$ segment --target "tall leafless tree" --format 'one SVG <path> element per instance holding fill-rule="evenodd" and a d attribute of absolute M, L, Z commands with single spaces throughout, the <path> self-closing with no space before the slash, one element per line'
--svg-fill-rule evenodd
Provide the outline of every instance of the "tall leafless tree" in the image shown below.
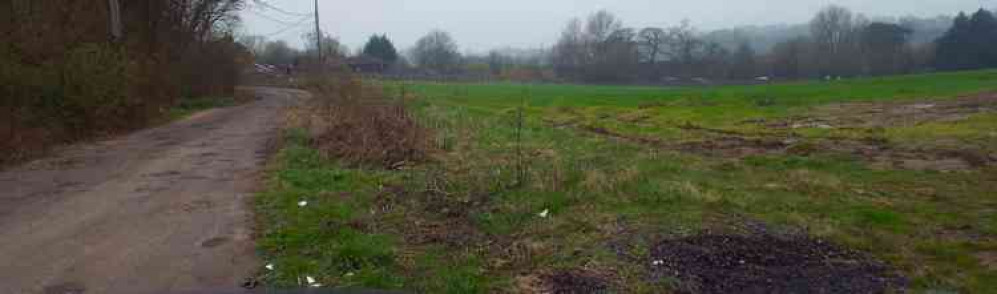
<path fill-rule="evenodd" d="M 451 71 L 457 68 L 460 62 L 460 56 L 456 42 L 453 39 L 447 32 L 439 30 L 435 30 L 418 40 L 412 51 L 412 56 L 417 65 L 443 73 Z"/>
<path fill-rule="evenodd" d="M 668 54 L 670 58 L 678 67 L 679 72 L 686 73 L 691 72 L 697 60 L 702 56 L 702 52 L 706 44 L 702 40 L 697 37 L 694 29 L 688 20 L 684 20 L 680 25 L 673 27 L 669 29 L 670 41 Z"/>
<path fill-rule="evenodd" d="M 662 55 L 663 55 L 670 40 L 668 33 L 664 29 L 653 27 L 649 27 L 641 30 L 638 34 L 638 43 L 640 47 L 641 57 L 641 61 L 654 66 L 660 59 Z"/>

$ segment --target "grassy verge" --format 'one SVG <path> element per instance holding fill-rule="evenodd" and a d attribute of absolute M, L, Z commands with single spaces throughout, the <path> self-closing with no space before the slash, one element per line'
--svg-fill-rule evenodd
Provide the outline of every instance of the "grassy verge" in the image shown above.
<path fill-rule="evenodd" d="M 587 132 L 577 126 L 598 127 L 631 136 L 651 137 L 664 142 L 702 140 L 711 136 L 687 125 L 726 131 L 765 133 L 761 126 L 744 126 L 739 122 L 761 118 L 772 120 L 806 114 L 814 108 L 832 103 L 954 98 L 961 95 L 997 89 L 994 71 L 826 83 L 668 90 L 649 88 L 542 85 L 406 85 L 385 85 L 388 93 L 414 92 L 420 98 L 408 103 L 423 125 L 434 127 L 437 151 L 430 162 L 394 170 L 357 167 L 320 156 L 306 130 L 293 128 L 268 177 L 268 189 L 258 197 L 257 208 L 264 227 L 259 244 L 273 270 L 266 270 L 265 281 L 277 287 L 298 286 L 310 276 L 323 285 L 412 290 L 422 293 L 536 293 L 554 290 L 566 283 L 589 285 L 587 289 L 626 293 L 659 293 L 680 290 L 683 281 L 655 272 L 648 251 L 661 240 L 714 232 L 746 232 L 759 225 L 775 231 L 799 231 L 872 255 L 908 278 L 910 289 L 991 294 L 997 287 L 997 193 L 997 169 L 991 166 L 946 173 L 874 166 L 860 157 L 832 153 L 711 156 Z M 982 113 L 957 121 L 883 127 L 880 135 L 900 146 L 955 137 L 981 144 L 993 142 L 992 114 Z M 798 137 L 827 138 L 836 132 L 808 129 L 795 132 Z"/>
<path fill-rule="evenodd" d="M 166 118 L 169 121 L 179 120 L 190 116 L 198 112 L 215 108 L 220 108 L 234 106 L 238 104 L 236 99 L 229 97 L 202 97 L 198 98 L 187 98 L 181 99 L 177 105 L 169 109 Z"/>

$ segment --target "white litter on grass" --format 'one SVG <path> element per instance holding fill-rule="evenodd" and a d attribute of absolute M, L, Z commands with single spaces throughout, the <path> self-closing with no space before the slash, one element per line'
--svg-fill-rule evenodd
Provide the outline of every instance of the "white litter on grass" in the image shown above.
<path fill-rule="evenodd" d="M 354 273 L 353 272 L 349 272 L 343 275 L 346 277 L 350 277 L 354 276 Z"/>
<path fill-rule="evenodd" d="M 269 270 L 274 270 L 274 265 L 272 264 L 268 264 L 264 267 Z"/>
<path fill-rule="evenodd" d="M 308 202 L 306 201 L 301 201 L 297 203 L 299 207 L 304 207 L 308 205 Z"/>
<path fill-rule="evenodd" d="M 322 287 L 323 285 L 319 283 L 318 284 L 314 278 L 310 276 L 306 276 L 306 281 L 309 287 Z"/>
<path fill-rule="evenodd" d="M 659 266 L 664 264 L 663 260 L 654 260 L 653 262 L 652 260 L 652 265 Z"/>
<path fill-rule="evenodd" d="M 547 218 L 549 214 L 549 209 L 546 209 L 544 210 L 537 215 L 542 218 Z"/>

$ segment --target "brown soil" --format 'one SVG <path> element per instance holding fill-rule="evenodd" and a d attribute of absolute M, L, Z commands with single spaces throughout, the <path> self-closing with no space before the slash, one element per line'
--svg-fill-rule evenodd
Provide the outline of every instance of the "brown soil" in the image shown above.
<path fill-rule="evenodd" d="M 997 271 L 997 252 L 984 252 L 976 254 L 976 256 L 982 266 L 992 271 Z"/>
<path fill-rule="evenodd" d="M 902 291 L 906 286 L 906 280 L 894 274 L 890 268 L 857 252 L 840 248 L 825 241 L 803 237 L 787 237 L 768 235 L 722 235 L 707 234 L 683 238 L 665 240 L 652 247 L 648 262 L 653 277 L 657 279 L 672 277 L 679 279 L 679 292 L 686 293 L 885 293 L 889 291 Z"/>
<path fill-rule="evenodd" d="M 808 156 L 816 154 L 832 154 L 856 157 L 870 163 L 873 168 L 941 171 L 946 172 L 984 168 L 997 165 L 997 157 L 972 148 L 953 149 L 895 146 L 881 140 L 842 138 L 829 138 L 806 141 L 802 141 L 789 135 L 757 134 L 753 135 L 688 126 L 680 128 L 689 131 L 705 132 L 704 140 L 685 142 L 672 142 L 654 138 L 625 134 L 598 127 L 581 127 L 585 131 L 604 136 L 651 146 L 688 153 L 725 158 L 742 158 L 755 155 L 789 155 Z"/>
<path fill-rule="evenodd" d="M 172 124 L 101 142 L 71 146 L 54 152 L 55 156 L 0 172 L 0 283 L 0 293 L 173 293 L 193 290 L 237 288 L 256 266 L 248 201 L 255 190 L 259 174 L 270 150 L 268 144 L 276 136 L 281 110 L 305 92 L 263 88 L 253 88 L 263 99 L 246 105 L 203 112 Z"/>
<path fill-rule="evenodd" d="M 950 122 L 964 120 L 975 114 L 997 111 L 997 92 L 970 95 L 946 100 L 933 100 L 876 102 L 832 104 L 816 108 L 810 116 L 771 122 L 759 122 L 773 128 L 860 128 L 902 126 L 910 126 L 933 122 Z"/>
<path fill-rule="evenodd" d="M 539 274 L 534 274 L 517 278 L 516 286 L 519 293 L 532 293 L 575 294 L 610 293 L 610 288 L 608 283 L 602 278 L 595 274 L 578 270 L 563 270 L 558 272 Z"/>

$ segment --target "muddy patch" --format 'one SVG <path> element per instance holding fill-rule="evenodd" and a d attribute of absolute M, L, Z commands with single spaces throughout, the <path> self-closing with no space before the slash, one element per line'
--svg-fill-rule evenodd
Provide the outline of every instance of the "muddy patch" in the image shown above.
<path fill-rule="evenodd" d="M 976 257 L 979 261 L 981 265 L 989 270 L 993 271 L 997 271 L 997 251 L 993 251 L 989 252 L 984 252 L 976 254 Z"/>
<path fill-rule="evenodd" d="M 858 128 L 904 126 L 912 126 L 926 123 L 939 122 L 952 122 L 965 120 L 976 114 L 991 112 L 997 112 L 997 92 L 971 95 L 945 100 L 896 101 L 884 102 L 846 103 L 826 105 L 815 108 L 812 115 L 762 123 L 771 128 Z"/>
<path fill-rule="evenodd" d="M 785 155 L 808 156 L 821 154 L 849 156 L 869 163 L 871 167 L 882 169 L 899 169 L 950 172 L 977 169 L 997 165 L 997 156 L 989 155 L 974 149 L 912 148 L 894 145 L 884 140 L 871 139 L 827 138 L 802 140 L 792 134 L 784 135 L 752 135 L 708 130 L 704 139 L 696 141 L 676 142 L 635 135 L 625 134 L 599 127 L 582 126 L 581 130 L 602 136 L 664 149 L 706 156 L 737 159 L 758 155 Z M 697 131 L 702 129 L 696 128 L 683 128 L 684 130 Z"/>
<path fill-rule="evenodd" d="M 81 294 L 86 293 L 86 289 L 84 285 L 80 283 L 74 282 L 66 282 L 68 283 L 63 283 L 46 287 L 44 288 L 43 293 L 48 294 Z"/>
<path fill-rule="evenodd" d="M 726 157 L 743 157 L 753 155 L 784 153 L 790 145 L 783 141 L 777 140 L 728 136 L 724 136 L 716 139 L 692 142 L 681 143 L 679 149 L 686 152 L 708 155 L 722 155 Z"/>
<path fill-rule="evenodd" d="M 555 272 L 518 277 L 516 282 L 519 292 L 524 293 L 539 293 L 572 294 L 610 293 L 609 283 L 603 278 L 593 273 L 579 270 L 564 270 Z"/>
<path fill-rule="evenodd" d="M 727 235 L 706 234 L 689 237 L 665 240 L 652 247 L 649 262 L 653 279 L 678 278 L 680 293 L 883 293 L 896 290 L 901 291 L 906 288 L 906 280 L 887 266 L 859 252 L 841 248 L 822 240 L 803 237 L 786 237 L 770 235 Z"/>
<path fill-rule="evenodd" d="M 204 248 L 214 248 L 222 245 L 227 243 L 232 240 L 231 239 L 226 237 L 215 237 L 201 242 L 200 246 Z"/>
<path fill-rule="evenodd" d="M 178 171 L 172 170 L 173 171 L 168 171 L 152 173 L 146 174 L 145 177 L 158 178 L 167 177 L 171 177 L 180 176 L 182 173 Z"/>

